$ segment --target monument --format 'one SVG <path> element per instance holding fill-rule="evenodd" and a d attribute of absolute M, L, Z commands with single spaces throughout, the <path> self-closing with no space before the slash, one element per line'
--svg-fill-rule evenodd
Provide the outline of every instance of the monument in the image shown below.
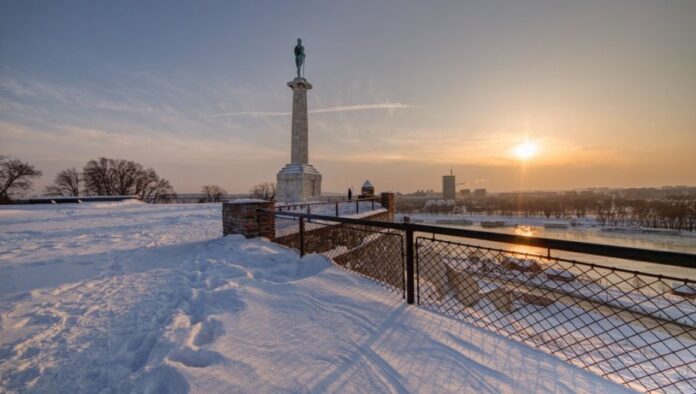
<path fill-rule="evenodd" d="M 298 39 L 297 44 L 294 49 L 297 77 L 287 84 L 293 91 L 291 134 L 291 162 L 284 167 L 277 175 L 277 187 L 276 200 L 284 202 L 297 202 L 318 199 L 321 195 L 321 185 L 322 175 L 309 163 L 308 146 L 308 128 L 307 91 L 313 87 L 304 77 L 304 67 L 305 54 L 301 39 Z"/>

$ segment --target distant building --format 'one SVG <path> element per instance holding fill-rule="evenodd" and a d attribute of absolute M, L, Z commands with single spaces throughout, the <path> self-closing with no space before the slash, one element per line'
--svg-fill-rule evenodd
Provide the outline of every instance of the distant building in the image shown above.
<path fill-rule="evenodd" d="M 443 199 L 448 200 L 453 200 L 456 198 L 455 181 L 455 176 L 451 173 L 450 175 L 446 175 L 442 177 L 442 191 Z"/>
<path fill-rule="evenodd" d="M 366 180 L 363 184 L 361 188 L 361 193 L 360 197 L 362 198 L 369 197 L 373 197 L 374 195 L 374 188 L 372 184 L 371 184 L 369 180 Z"/>
<path fill-rule="evenodd" d="M 461 198 L 467 198 L 471 196 L 471 189 L 461 189 L 459 193 Z"/>
<path fill-rule="evenodd" d="M 482 189 L 475 189 L 474 192 L 474 197 L 485 197 L 487 194 L 487 190 L 484 188 L 480 188 Z"/>

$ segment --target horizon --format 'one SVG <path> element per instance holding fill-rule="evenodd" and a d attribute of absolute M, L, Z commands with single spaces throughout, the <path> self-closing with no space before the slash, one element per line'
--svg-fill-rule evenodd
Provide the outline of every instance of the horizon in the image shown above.
<path fill-rule="evenodd" d="M 40 194 L 59 170 L 71 167 L 82 168 L 87 160 L 102 156 L 133 160 L 153 168 L 180 193 L 196 193 L 204 184 L 218 184 L 232 194 L 247 193 L 254 184 L 275 180 L 277 170 L 290 161 L 290 118 L 292 91 L 285 84 L 295 76 L 291 50 L 299 36 L 307 50 L 306 77 L 315 87 L 308 93 L 310 162 L 323 174 L 326 193 L 341 193 L 369 179 L 377 189 L 407 193 L 425 189 L 442 190 L 442 177 L 452 170 L 464 189 L 485 188 L 492 192 L 556 191 L 593 188 L 633 188 L 696 184 L 696 142 L 696 50 L 694 46 L 696 3 L 688 1 L 657 3 L 646 1 L 589 2 L 562 4 L 546 0 L 529 2 L 441 3 L 320 4 L 142 3 L 95 4 L 22 2 L 1 5 L 0 17 L 0 153 L 32 163 L 44 173 L 30 194 Z"/>

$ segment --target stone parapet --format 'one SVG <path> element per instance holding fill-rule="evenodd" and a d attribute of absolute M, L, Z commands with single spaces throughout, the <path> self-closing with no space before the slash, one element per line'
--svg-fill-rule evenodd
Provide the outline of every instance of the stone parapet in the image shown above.
<path fill-rule="evenodd" d="M 263 210 L 274 211 L 274 202 L 261 200 L 244 199 L 235 201 L 223 202 L 222 207 L 223 235 L 234 234 L 241 234 L 248 238 L 253 238 L 258 236 L 265 237 L 272 240 L 275 235 L 275 218 L 273 214 L 259 214 L 258 210 Z"/>

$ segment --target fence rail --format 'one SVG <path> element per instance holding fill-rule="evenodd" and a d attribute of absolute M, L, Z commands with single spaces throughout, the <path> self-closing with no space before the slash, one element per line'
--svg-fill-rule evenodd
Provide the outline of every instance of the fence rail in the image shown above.
<path fill-rule="evenodd" d="M 272 213 L 268 212 L 261 215 L 275 215 L 276 235 L 274 241 L 294 249 L 301 255 L 312 253 L 321 253 L 340 267 L 375 280 L 379 283 L 405 296 L 406 290 L 404 282 L 404 232 L 392 229 L 386 229 L 372 224 L 382 222 L 365 221 L 361 224 L 341 223 L 342 218 L 318 216 L 310 215 L 312 218 L 286 213 Z"/>
<path fill-rule="evenodd" d="M 396 223 L 289 212 L 264 212 L 275 217 L 277 242 L 297 249 L 299 253 L 322 253 L 341 267 L 370 278 L 401 293 L 409 303 L 450 316 L 550 353 L 566 361 L 638 390 L 664 392 L 696 392 L 696 282 L 686 277 L 662 275 L 583 261 L 582 255 L 600 256 L 646 262 L 668 266 L 696 269 L 696 255 L 508 234 L 407 223 Z M 483 245 L 481 241 L 546 248 L 546 255 L 519 252 Z M 573 259 L 552 255 L 551 250 L 573 252 Z"/>
<path fill-rule="evenodd" d="M 380 197 L 367 197 L 352 199 L 351 200 L 345 199 L 328 201 L 300 203 L 296 204 L 276 205 L 276 212 L 304 212 L 308 214 L 319 213 L 320 215 L 328 213 L 332 214 L 336 217 L 359 213 L 374 210 L 379 207 Z"/>

